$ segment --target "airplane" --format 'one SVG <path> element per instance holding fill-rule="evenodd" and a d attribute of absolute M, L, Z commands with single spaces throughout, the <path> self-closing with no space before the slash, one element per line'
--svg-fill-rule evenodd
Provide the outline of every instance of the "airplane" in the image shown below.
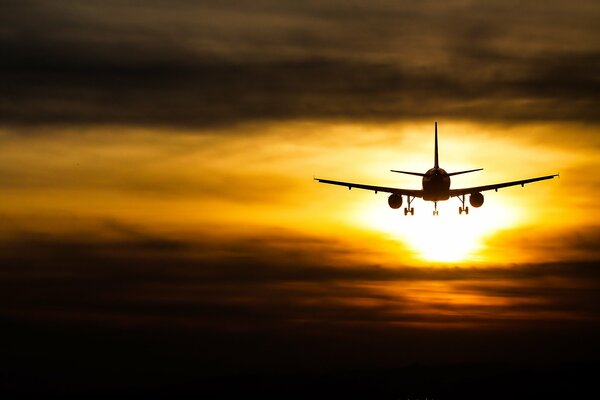
<path fill-rule="evenodd" d="M 459 215 L 463 213 L 469 214 L 469 207 L 465 205 L 465 196 L 469 194 L 469 202 L 473 208 L 482 207 L 484 200 L 483 191 L 493 190 L 497 191 L 501 188 L 520 185 L 524 188 L 525 184 L 551 179 L 560 175 L 556 174 L 521 180 L 488 185 L 456 189 L 450 189 L 451 176 L 474 172 L 483 170 L 483 168 L 474 169 L 448 173 L 443 169 L 439 167 L 438 150 L 437 122 L 435 122 L 435 134 L 434 167 L 423 173 L 395 170 L 389 171 L 422 177 L 422 189 L 405 189 L 390 187 L 368 185 L 317 178 L 312 178 L 318 182 L 346 187 L 350 190 L 354 188 L 371 190 L 376 193 L 381 192 L 391 193 L 388 199 L 388 205 L 393 209 L 399 209 L 404 201 L 402 196 L 406 196 L 407 205 L 404 209 L 404 215 L 414 215 L 414 208 L 410 206 L 415 198 L 421 198 L 426 201 L 434 202 L 433 216 L 439 215 L 436 204 L 440 201 L 445 201 L 453 197 L 458 197 L 462 204 L 459 208 Z"/>

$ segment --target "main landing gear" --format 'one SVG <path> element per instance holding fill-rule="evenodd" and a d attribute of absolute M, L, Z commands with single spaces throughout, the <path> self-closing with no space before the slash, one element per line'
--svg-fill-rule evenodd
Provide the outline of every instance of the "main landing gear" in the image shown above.
<path fill-rule="evenodd" d="M 413 201 L 415 197 L 413 195 L 412 197 L 407 195 L 407 207 L 404 208 L 404 214 L 405 216 L 409 214 L 410 212 L 410 215 L 414 215 L 414 208 L 411 207 L 411 205 L 412 199 Z"/>
<path fill-rule="evenodd" d="M 437 209 L 437 201 L 434 202 L 434 207 L 433 216 L 437 216 L 439 215 L 439 211 Z"/>
<path fill-rule="evenodd" d="M 460 215 L 464 212 L 467 216 L 469 213 L 469 207 L 467 206 L 465 206 L 465 195 L 463 195 L 460 197 L 459 198 L 463 206 L 459 207 L 459 215 Z"/>

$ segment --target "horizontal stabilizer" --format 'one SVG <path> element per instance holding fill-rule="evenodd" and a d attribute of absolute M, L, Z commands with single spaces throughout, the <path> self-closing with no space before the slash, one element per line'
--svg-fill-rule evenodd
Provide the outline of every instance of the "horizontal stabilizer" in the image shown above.
<path fill-rule="evenodd" d="M 400 173 L 405 174 L 419 176 L 423 177 L 426 174 L 415 172 L 402 171 L 396 170 L 389 170 L 392 172 Z"/>
<path fill-rule="evenodd" d="M 483 170 L 483 168 L 478 168 L 480 169 L 475 169 L 462 171 L 450 173 L 448 173 L 448 176 L 452 176 L 461 174 L 468 173 L 472 172 L 479 171 Z"/>

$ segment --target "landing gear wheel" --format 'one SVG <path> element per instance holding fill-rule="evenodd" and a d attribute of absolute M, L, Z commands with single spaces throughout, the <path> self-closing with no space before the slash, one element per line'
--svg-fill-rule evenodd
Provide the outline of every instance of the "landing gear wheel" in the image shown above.
<path fill-rule="evenodd" d="M 467 207 L 469 206 L 465 207 L 465 214 L 468 215 L 469 213 L 469 207 Z"/>
<path fill-rule="evenodd" d="M 404 208 L 404 214 L 405 216 L 409 214 L 410 212 L 410 215 L 414 215 L 414 208 L 410 206 L 415 197 L 413 196 L 407 196 L 407 207 Z"/>
<path fill-rule="evenodd" d="M 459 215 L 461 215 L 463 211 L 463 208 L 461 207 L 458 208 L 459 212 Z"/>

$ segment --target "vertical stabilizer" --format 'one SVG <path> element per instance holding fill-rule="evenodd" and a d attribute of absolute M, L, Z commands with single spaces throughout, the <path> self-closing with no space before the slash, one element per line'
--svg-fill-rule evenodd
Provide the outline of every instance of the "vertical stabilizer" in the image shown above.
<path fill-rule="evenodd" d="M 435 147 L 434 164 L 434 168 L 439 168 L 438 155 L 438 145 L 437 126 L 437 120 L 435 123 Z"/>

